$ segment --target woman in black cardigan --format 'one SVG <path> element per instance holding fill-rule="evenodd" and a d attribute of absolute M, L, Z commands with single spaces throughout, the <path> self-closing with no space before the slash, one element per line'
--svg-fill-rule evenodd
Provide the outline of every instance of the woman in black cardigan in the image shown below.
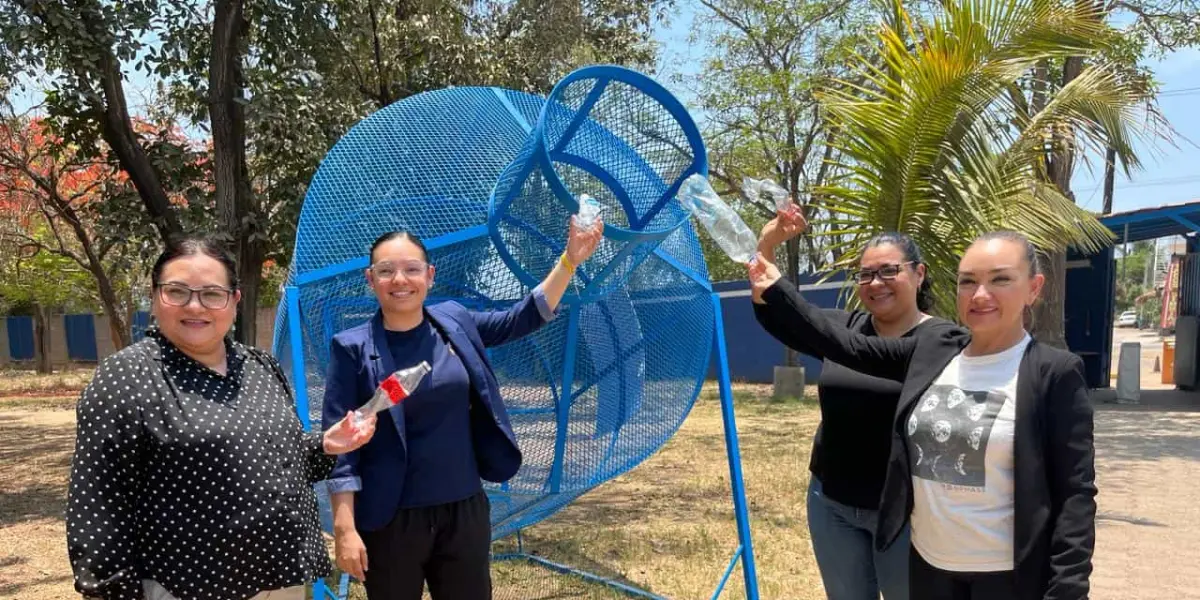
<path fill-rule="evenodd" d="M 761 253 L 749 272 L 759 320 L 790 319 L 793 331 L 826 358 L 861 371 L 904 382 L 892 434 L 892 448 L 880 509 L 877 543 L 886 549 L 911 518 L 910 592 L 912 600 L 1087 599 L 1095 534 L 1095 483 L 1092 410 L 1079 359 L 1068 352 L 1037 343 L 1024 329 L 1024 314 L 1036 300 L 1045 279 L 1038 271 L 1036 252 L 1026 238 L 1012 231 L 983 235 L 963 254 L 958 275 L 958 314 L 969 331 L 945 330 L 903 338 L 870 337 L 854 333 L 821 316 Z M 798 233 L 806 224 L 781 217 L 767 226 Z"/>

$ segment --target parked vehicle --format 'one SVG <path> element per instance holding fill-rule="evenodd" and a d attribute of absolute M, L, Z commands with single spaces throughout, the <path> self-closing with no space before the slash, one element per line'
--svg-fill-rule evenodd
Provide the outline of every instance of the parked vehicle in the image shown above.
<path fill-rule="evenodd" d="M 1119 327 L 1133 327 L 1137 326 L 1138 318 L 1136 311 L 1129 310 L 1122 313 L 1118 318 L 1116 324 Z"/>

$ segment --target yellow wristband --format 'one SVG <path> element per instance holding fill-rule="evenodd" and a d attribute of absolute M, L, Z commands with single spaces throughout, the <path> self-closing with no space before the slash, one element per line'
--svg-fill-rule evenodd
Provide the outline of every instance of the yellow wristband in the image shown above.
<path fill-rule="evenodd" d="M 576 268 L 570 261 L 567 256 L 565 251 L 560 257 L 560 262 L 568 271 L 574 272 Z"/>

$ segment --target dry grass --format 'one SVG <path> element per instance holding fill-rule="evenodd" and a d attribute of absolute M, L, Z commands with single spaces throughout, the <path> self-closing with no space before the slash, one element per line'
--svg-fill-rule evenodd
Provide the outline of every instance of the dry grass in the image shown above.
<path fill-rule="evenodd" d="M 548 521 L 524 532 L 526 551 L 641 587 L 670 598 L 709 598 L 737 544 L 719 406 L 713 389 L 707 388 L 678 435 L 643 465 L 590 493 Z M 48 410 L 46 404 L 14 405 L 0 399 L 0 492 L 0 596 L 37 600 L 74 598 L 66 552 L 62 517 L 74 430 L 73 412 Z M 823 597 L 804 524 L 804 496 L 810 440 L 819 418 L 813 402 L 795 400 L 771 402 L 764 386 L 737 386 L 737 415 L 762 597 L 802 600 Z M 568 598 L 613 599 L 622 597 L 608 590 L 525 563 L 512 562 L 495 565 L 496 599 Z M 732 577 L 724 598 L 741 598 L 741 575 L 738 569 Z M 360 589 L 353 589 L 352 597 L 365 598 Z M 57 397 L 64 407 L 75 399 Z"/>
<path fill-rule="evenodd" d="M 5 369 L 0 371 L 0 411 L 47 410 L 58 410 L 73 409 L 81 392 L 90 381 L 94 370 L 94 366 L 80 366 L 72 365 L 50 374 L 42 375 L 30 370 Z"/>
<path fill-rule="evenodd" d="M 77 395 L 91 380 L 95 366 L 69 365 L 70 366 L 57 368 L 54 373 L 42 375 L 31 370 L 5 368 L 0 371 L 0 398 L 16 396 L 62 396 Z"/>

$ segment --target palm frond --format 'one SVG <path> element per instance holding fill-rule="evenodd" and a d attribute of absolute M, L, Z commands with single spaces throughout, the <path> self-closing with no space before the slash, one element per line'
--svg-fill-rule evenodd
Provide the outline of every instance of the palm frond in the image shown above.
<path fill-rule="evenodd" d="M 841 257 L 836 267 L 851 267 L 869 237 L 884 231 L 905 231 L 923 248 L 933 280 L 947 284 L 936 288 L 940 307 L 952 308 L 954 278 L 959 257 L 974 237 L 993 229 L 1020 230 L 1043 250 L 1060 250 L 1068 246 L 1094 251 L 1112 242 L 1111 233 L 1046 179 L 1046 156 L 1056 142 L 1083 151 L 1112 145 L 1126 170 L 1140 166 L 1134 148 L 1158 130 L 1155 111 L 1146 105 L 1144 92 L 1109 64 L 1092 64 L 1071 82 L 1052 92 L 1044 107 L 1033 115 L 1023 89 L 1036 65 L 1070 56 L 1098 57 L 1117 34 L 1090 7 L 1053 0 L 966 0 L 949 3 L 926 25 L 918 27 L 898 5 L 898 21 L 910 29 L 898 32 L 885 25 L 879 33 L 879 54 L 871 60 L 859 55 L 853 77 L 817 94 L 827 118 L 841 131 L 837 176 L 817 191 L 829 213 L 825 235 L 837 236 Z"/>

